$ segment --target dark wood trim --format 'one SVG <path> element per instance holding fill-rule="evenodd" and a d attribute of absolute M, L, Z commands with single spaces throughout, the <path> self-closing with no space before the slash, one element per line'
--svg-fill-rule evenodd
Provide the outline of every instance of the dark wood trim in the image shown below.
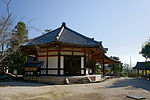
<path fill-rule="evenodd" d="M 58 75 L 60 75 L 60 49 L 58 49 Z"/>
<path fill-rule="evenodd" d="M 72 57 L 74 53 L 73 52 L 74 52 L 74 48 L 72 48 L 72 55 Z"/>
<path fill-rule="evenodd" d="M 41 76 L 59 76 L 61 75 L 55 74 L 41 74 Z"/>
<path fill-rule="evenodd" d="M 77 56 L 84 57 L 84 55 L 59 55 L 62 56 Z"/>
<path fill-rule="evenodd" d="M 59 56 L 59 55 L 40 55 L 37 57 L 50 57 Z M 84 55 L 62 55 L 60 54 L 60 56 L 77 56 L 84 57 Z"/>
<path fill-rule="evenodd" d="M 40 55 L 37 57 L 50 57 L 57 56 L 59 55 Z"/>
<path fill-rule="evenodd" d="M 58 70 L 58 68 L 40 68 L 40 70 Z"/>
<path fill-rule="evenodd" d="M 50 52 L 57 52 L 59 50 L 50 50 L 46 51 L 39 51 L 39 53 Z M 60 52 L 72 52 L 72 50 L 60 50 Z M 82 52 L 84 51 L 80 51 L 76 50 L 73 52 Z"/>
<path fill-rule="evenodd" d="M 46 58 L 47 56 L 46 60 L 47 58 L 46 63 L 46 69 L 48 69 L 48 47 L 47 49 L 47 54 Z M 48 70 L 46 70 L 46 74 L 48 74 Z"/>
<path fill-rule="evenodd" d="M 38 53 L 36 49 L 35 53 L 36 51 L 35 56 L 35 61 L 38 61 Z"/>
<path fill-rule="evenodd" d="M 84 51 L 84 75 L 86 75 L 86 48 Z"/>
<path fill-rule="evenodd" d="M 103 60 L 103 78 L 105 75 L 105 68 L 104 57 Z"/>

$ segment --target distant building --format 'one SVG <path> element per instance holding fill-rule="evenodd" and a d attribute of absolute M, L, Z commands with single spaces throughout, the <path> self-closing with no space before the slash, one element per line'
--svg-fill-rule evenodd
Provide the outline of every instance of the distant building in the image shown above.
<path fill-rule="evenodd" d="M 148 62 L 137 62 L 136 66 L 134 67 L 133 68 L 133 69 L 137 69 L 138 71 L 138 75 L 139 77 L 140 70 L 146 71 L 145 72 L 146 77 L 147 75 L 147 70 L 150 70 L 150 61 L 146 61 Z M 143 72 L 143 74 L 144 74 L 144 73 Z"/>

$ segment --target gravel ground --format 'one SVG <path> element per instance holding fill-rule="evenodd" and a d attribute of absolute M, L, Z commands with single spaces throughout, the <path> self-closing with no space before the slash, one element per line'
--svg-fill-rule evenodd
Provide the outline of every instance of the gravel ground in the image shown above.
<path fill-rule="evenodd" d="M 0 82 L 0 100 L 134 100 L 126 97 L 128 95 L 133 95 L 146 97 L 146 100 L 150 100 L 150 81 L 144 80 L 145 79 L 126 78 L 113 78 L 115 79 L 110 79 L 100 83 L 79 84 L 67 85 L 49 85 L 32 83 L 20 82 Z"/>

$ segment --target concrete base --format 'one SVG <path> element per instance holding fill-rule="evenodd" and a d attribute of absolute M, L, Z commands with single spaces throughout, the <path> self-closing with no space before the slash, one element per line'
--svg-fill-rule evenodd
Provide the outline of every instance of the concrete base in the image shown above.
<path fill-rule="evenodd" d="M 78 84 L 83 83 L 98 82 L 102 80 L 102 79 L 101 75 L 87 75 L 85 76 L 38 76 L 40 77 L 32 76 L 24 76 L 24 80 L 31 81 L 41 82 L 51 84 L 68 84 L 70 83 L 75 84 L 73 83 Z"/>

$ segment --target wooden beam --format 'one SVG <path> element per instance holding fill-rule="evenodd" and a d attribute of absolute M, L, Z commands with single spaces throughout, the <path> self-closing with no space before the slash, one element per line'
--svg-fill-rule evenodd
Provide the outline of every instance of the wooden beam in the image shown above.
<path fill-rule="evenodd" d="M 47 47 L 47 51 L 46 62 L 46 74 L 48 74 L 48 49 Z"/>
<path fill-rule="evenodd" d="M 86 48 L 84 51 L 84 75 L 86 75 Z M 81 73 L 81 70 L 80 71 Z"/>
<path fill-rule="evenodd" d="M 103 78 L 105 75 L 105 69 L 104 58 L 103 61 Z"/>
<path fill-rule="evenodd" d="M 58 50 L 58 75 L 60 75 L 60 47 Z"/>
<path fill-rule="evenodd" d="M 40 55 L 37 57 L 50 57 L 57 56 L 59 55 Z"/>

